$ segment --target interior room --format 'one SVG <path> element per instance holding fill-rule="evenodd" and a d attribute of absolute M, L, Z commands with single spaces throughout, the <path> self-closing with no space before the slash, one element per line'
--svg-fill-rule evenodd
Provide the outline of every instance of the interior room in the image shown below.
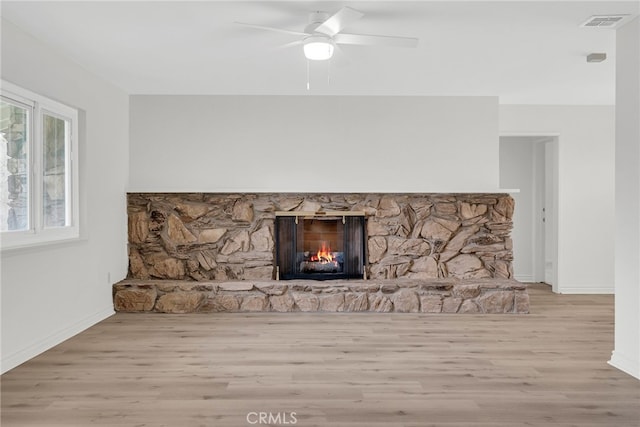
<path fill-rule="evenodd" d="M 2 424 L 8 426 L 122 425 L 481 426 L 549 425 L 640 426 L 640 6 L 638 1 L 423 1 L 124 1 L 2 1 L 0 187 Z"/>

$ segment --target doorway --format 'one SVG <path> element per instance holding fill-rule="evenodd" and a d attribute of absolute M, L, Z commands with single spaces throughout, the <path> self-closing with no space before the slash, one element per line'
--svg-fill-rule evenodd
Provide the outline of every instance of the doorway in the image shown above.
<path fill-rule="evenodd" d="M 520 190 L 512 195 L 515 200 L 514 225 L 513 229 L 514 275 L 517 280 L 524 282 L 543 282 L 551 285 L 554 292 L 557 292 L 557 250 L 558 240 L 557 219 L 558 205 L 557 200 L 558 136 L 528 136 L 500 136 L 500 187 Z"/>

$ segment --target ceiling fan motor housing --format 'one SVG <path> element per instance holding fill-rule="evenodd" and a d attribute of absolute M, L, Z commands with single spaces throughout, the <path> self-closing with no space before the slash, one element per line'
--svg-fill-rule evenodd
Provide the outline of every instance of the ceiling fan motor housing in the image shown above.
<path fill-rule="evenodd" d="M 314 11 L 316 12 L 311 12 L 309 15 L 309 24 L 320 24 L 326 21 L 330 16 L 330 14 L 326 12 L 318 11 Z"/>
<path fill-rule="evenodd" d="M 308 34 L 314 34 L 317 27 L 318 27 L 327 20 L 331 16 L 326 12 L 317 11 L 309 13 L 309 24 L 305 27 L 304 32 Z"/>

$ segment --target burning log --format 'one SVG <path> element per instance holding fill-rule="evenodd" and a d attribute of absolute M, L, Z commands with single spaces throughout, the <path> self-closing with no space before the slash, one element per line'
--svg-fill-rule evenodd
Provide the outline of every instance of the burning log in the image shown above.
<path fill-rule="evenodd" d="M 340 268 L 339 263 L 335 261 L 329 262 L 302 261 L 300 265 L 300 271 L 304 273 L 332 273 L 339 272 Z"/>

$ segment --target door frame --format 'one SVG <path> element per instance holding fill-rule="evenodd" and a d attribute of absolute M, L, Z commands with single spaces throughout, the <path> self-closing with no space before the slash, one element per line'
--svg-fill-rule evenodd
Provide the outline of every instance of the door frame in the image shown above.
<path fill-rule="evenodd" d="M 538 273 L 542 262 L 544 274 L 543 280 L 552 286 L 552 291 L 558 294 L 559 290 L 558 278 L 560 269 L 558 252 L 559 240 L 559 226 L 558 222 L 561 206 L 559 198 L 559 156 L 560 134 L 552 132 L 520 132 L 516 133 L 500 133 L 498 137 L 525 137 L 530 140 L 535 137 L 534 144 L 548 144 L 549 152 L 544 160 L 545 168 L 545 181 L 550 183 L 542 189 L 538 188 L 538 179 L 534 175 L 534 221 L 531 238 L 533 247 L 532 260 L 534 280 L 539 281 Z M 544 238 L 536 239 L 535 233 L 540 233 L 540 225 L 541 211 L 543 207 L 546 209 L 545 216 Z M 540 189 L 545 194 L 545 202 L 539 197 Z M 539 247 L 540 244 L 545 245 L 547 249 Z M 544 259 L 539 259 L 542 251 Z M 535 155 L 532 161 L 536 162 Z M 551 265 L 547 265 L 549 261 Z"/>

